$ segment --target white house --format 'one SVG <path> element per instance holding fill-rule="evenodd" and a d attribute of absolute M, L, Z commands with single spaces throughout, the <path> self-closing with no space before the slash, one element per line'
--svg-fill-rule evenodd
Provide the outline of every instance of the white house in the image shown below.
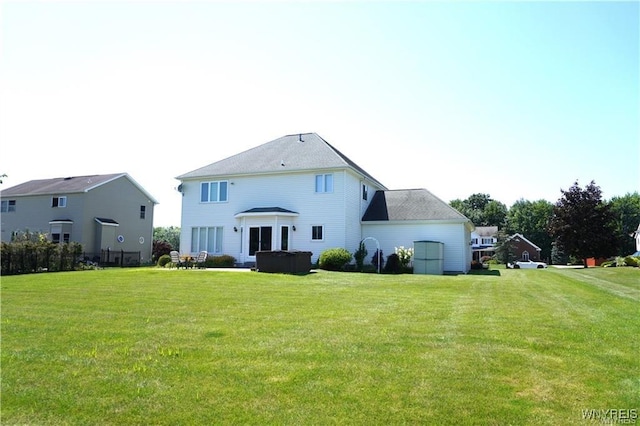
<path fill-rule="evenodd" d="M 182 193 L 181 250 L 193 254 L 205 249 L 212 255 L 230 254 L 241 264 L 254 263 L 256 250 L 299 250 L 312 252 L 312 261 L 316 261 L 321 252 L 328 248 L 343 247 L 353 253 L 364 238 L 376 239 L 386 257 L 399 246 L 411 247 L 416 240 L 432 240 L 444 243 L 444 271 L 467 272 L 470 268 L 471 257 L 470 234 L 474 226 L 467 218 L 425 189 L 390 191 L 372 176 L 315 133 L 305 133 L 285 136 L 179 176 L 179 189 Z"/>
<path fill-rule="evenodd" d="M 498 226 L 478 226 L 471 234 L 471 240 L 473 256 L 473 260 L 480 261 L 483 256 L 493 256 L 495 253 L 495 245 L 497 244 L 498 230 Z"/>

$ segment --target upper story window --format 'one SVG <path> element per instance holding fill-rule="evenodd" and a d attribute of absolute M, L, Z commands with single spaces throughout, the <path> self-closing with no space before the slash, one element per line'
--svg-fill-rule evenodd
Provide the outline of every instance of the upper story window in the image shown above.
<path fill-rule="evenodd" d="M 57 207 L 62 208 L 66 207 L 67 199 L 67 197 L 65 196 L 61 196 L 57 197 L 53 197 L 52 200 L 52 207 Z"/>
<path fill-rule="evenodd" d="M 214 181 L 210 182 L 201 182 L 201 202 L 226 202 L 228 199 L 228 181 Z"/>
<path fill-rule="evenodd" d="M 11 212 L 15 212 L 16 208 L 16 200 L 2 200 L 1 203 L 0 212 L 4 213 Z"/>
<path fill-rule="evenodd" d="M 320 174 L 315 176 L 315 193 L 326 193 L 333 192 L 333 174 Z"/>
<path fill-rule="evenodd" d="M 146 215 L 146 207 L 145 205 L 141 205 L 140 208 L 140 219 L 145 219 Z"/>
<path fill-rule="evenodd" d="M 362 199 L 366 201 L 368 198 L 368 189 L 365 183 L 364 185 L 363 183 L 362 188 Z"/>

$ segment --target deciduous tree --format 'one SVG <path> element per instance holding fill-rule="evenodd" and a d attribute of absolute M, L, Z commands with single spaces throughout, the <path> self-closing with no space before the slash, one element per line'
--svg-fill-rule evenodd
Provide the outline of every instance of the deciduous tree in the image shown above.
<path fill-rule="evenodd" d="M 614 197 L 609 201 L 614 219 L 614 224 L 616 240 L 616 254 L 622 256 L 631 254 L 635 252 L 635 240 L 629 236 L 637 230 L 640 220 L 640 194 L 636 192 L 632 194 L 629 193 L 621 197 Z"/>
<path fill-rule="evenodd" d="M 492 199 L 489 194 L 475 193 L 465 200 L 461 200 L 457 199 L 450 202 L 449 204 L 472 221 L 475 226 L 494 226 L 503 227 L 508 210 L 505 204 Z"/>
<path fill-rule="evenodd" d="M 609 204 L 602 201 L 600 188 L 593 181 L 582 190 L 577 181 L 567 190 L 561 190 L 562 196 L 556 203 L 554 207 L 549 229 L 550 235 L 554 238 L 559 240 L 567 255 L 582 259 L 586 267 L 586 259 L 590 257 L 610 257 L 615 251 L 615 238 L 613 226 L 613 216 Z"/>
<path fill-rule="evenodd" d="M 553 215 L 553 204 L 545 200 L 531 201 L 520 199 L 513 204 L 508 212 L 506 230 L 510 234 L 520 233 L 541 248 L 541 255 L 542 259 L 549 259 L 551 256 L 552 244 L 553 240 L 549 234 L 548 230 L 550 221 Z"/>

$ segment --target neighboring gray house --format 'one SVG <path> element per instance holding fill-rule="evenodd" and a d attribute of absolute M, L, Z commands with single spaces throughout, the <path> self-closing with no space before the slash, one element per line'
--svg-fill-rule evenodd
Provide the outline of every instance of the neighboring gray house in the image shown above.
<path fill-rule="evenodd" d="M 43 232 L 54 242 L 77 242 L 82 244 L 84 252 L 92 259 L 107 250 L 117 257 L 118 252 L 140 252 L 140 261 L 145 262 L 151 259 L 153 231 L 153 217 L 156 200 L 126 173 L 69 177 L 38 180 L 33 180 L 2 190 L 0 211 L 1 225 L 1 241 L 9 242 L 15 231 Z"/>
<path fill-rule="evenodd" d="M 228 254 L 236 258 L 240 264 L 255 263 L 255 252 L 261 250 L 299 250 L 312 252 L 313 262 L 327 248 L 343 247 L 353 254 L 361 241 L 369 237 L 377 240 L 386 258 L 397 246 L 412 247 L 415 240 L 432 240 L 444 243 L 444 271 L 468 272 L 471 261 L 470 232 L 474 227 L 467 218 L 424 189 L 390 191 L 376 179 L 315 133 L 305 133 L 285 136 L 179 176 L 179 190 L 183 193 L 180 246 L 184 253 L 196 254 L 203 249 L 214 255 Z M 375 248 L 368 247 L 371 257 Z"/>

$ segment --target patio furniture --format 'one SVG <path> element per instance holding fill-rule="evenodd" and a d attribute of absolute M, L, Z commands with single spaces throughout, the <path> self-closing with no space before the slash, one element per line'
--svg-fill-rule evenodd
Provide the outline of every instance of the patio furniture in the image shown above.
<path fill-rule="evenodd" d="M 179 270 L 180 266 L 184 266 L 186 269 L 186 263 L 182 260 L 181 259 L 178 251 L 171 251 L 170 254 L 172 266 L 173 264 Z"/>
<path fill-rule="evenodd" d="M 206 267 L 205 264 L 207 258 L 208 252 L 206 251 L 200 251 L 195 261 L 196 268 L 203 269 Z"/>

